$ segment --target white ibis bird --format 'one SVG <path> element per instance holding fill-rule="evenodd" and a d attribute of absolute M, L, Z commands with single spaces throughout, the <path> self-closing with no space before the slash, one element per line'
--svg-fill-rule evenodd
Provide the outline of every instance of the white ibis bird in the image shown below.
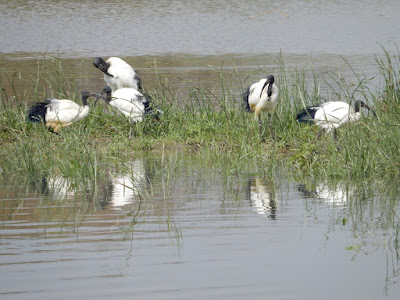
<path fill-rule="evenodd" d="M 115 108 L 128 118 L 132 122 L 141 122 L 144 115 L 151 113 L 153 109 L 150 105 L 149 101 L 138 91 L 132 88 L 122 88 L 112 92 L 111 87 L 107 86 L 101 92 L 107 96 L 104 98 L 105 102 Z"/>
<path fill-rule="evenodd" d="M 96 57 L 93 62 L 93 65 L 104 73 L 104 79 L 107 85 L 111 87 L 112 92 L 122 88 L 132 88 L 141 91 L 142 87 L 140 78 L 133 68 L 127 63 L 123 60 L 117 57 L 110 57 L 106 62 L 100 57 Z"/>
<path fill-rule="evenodd" d="M 373 112 L 374 116 L 375 113 L 367 104 L 360 100 L 357 100 L 354 106 L 354 110 L 347 102 L 337 101 L 333 101 L 324 103 L 319 106 L 311 106 L 306 108 L 299 113 L 295 119 L 299 122 L 314 123 L 324 131 L 327 133 L 334 131 L 334 135 L 336 138 L 336 129 L 341 126 L 347 123 L 352 123 L 358 121 L 361 117 L 360 108 L 365 108 Z"/>
<path fill-rule="evenodd" d="M 277 105 L 278 93 L 278 88 L 274 81 L 274 75 L 268 75 L 267 79 L 263 79 L 249 86 L 244 93 L 243 98 L 245 108 L 249 111 L 254 111 L 254 115 L 255 119 L 259 124 L 260 137 L 262 138 L 262 130 L 261 117 L 260 115 L 262 111 L 266 111 L 268 114 L 268 120 L 271 131 L 271 135 L 273 136 L 272 122 L 271 118 L 275 111 Z"/>
<path fill-rule="evenodd" d="M 88 115 L 89 111 L 89 106 L 87 102 L 88 98 L 92 96 L 102 97 L 100 94 L 92 93 L 88 91 L 84 91 L 82 94 L 82 98 L 83 106 L 80 105 L 71 100 L 64 99 L 60 100 L 59 99 L 51 98 L 46 99 L 47 102 L 39 102 L 31 106 L 28 112 L 28 120 L 32 122 L 38 122 L 43 121 L 47 128 L 56 133 L 62 128 L 71 125 L 71 124 L 84 118 Z"/>

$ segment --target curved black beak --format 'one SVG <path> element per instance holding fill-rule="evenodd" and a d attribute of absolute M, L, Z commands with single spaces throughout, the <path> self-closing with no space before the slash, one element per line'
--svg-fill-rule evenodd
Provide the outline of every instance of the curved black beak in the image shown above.
<path fill-rule="evenodd" d="M 267 93 L 269 98 L 270 96 L 271 98 L 272 90 L 272 86 L 274 82 L 274 77 L 273 75 L 269 75 L 261 90 L 260 97 L 261 98 L 262 93 L 265 87 L 269 84 Z"/>
<path fill-rule="evenodd" d="M 100 97 L 102 99 L 105 100 L 105 97 L 100 94 L 96 93 L 91 93 L 91 96 L 96 97 L 95 102 L 95 107 L 97 104 L 97 102 Z"/>
<path fill-rule="evenodd" d="M 109 103 L 111 101 L 111 97 L 112 91 L 111 87 L 107 86 L 105 86 L 101 92 L 101 93 L 100 97 L 107 103 Z M 102 95 L 106 94 L 105 95 L 105 96 Z M 97 102 L 97 99 L 96 100 Z"/>

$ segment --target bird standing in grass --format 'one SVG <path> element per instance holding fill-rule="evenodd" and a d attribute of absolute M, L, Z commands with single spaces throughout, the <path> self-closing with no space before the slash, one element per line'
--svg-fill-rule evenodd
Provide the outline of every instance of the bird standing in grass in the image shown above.
<path fill-rule="evenodd" d="M 28 112 L 28 120 L 32 122 L 39 122 L 43 121 L 47 128 L 49 128 L 53 133 L 58 133 L 61 128 L 71 125 L 71 124 L 84 118 L 88 115 L 89 111 L 89 106 L 87 102 L 88 98 L 92 96 L 98 97 L 102 97 L 100 94 L 92 93 L 88 91 L 84 91 L 82 94 L 82 100 L 83 104 L 82 106 L 78 104 L 73 101 L 65 99 L 59 100 L 60 99 L 50 98 L 46 99 L 47 102 L 40 102 L 35 104 L 31 106 Z"/>
<path fill-rule="evenodd" d="M 274 134 L 272 126 L 272 116 L 274 113 L 277 105 L 278 93 L 278 88 L 274 81 L 274 75 L 268 75 L 267 79 L 263 79 L 249 86 L 244 93 L 243 98 L 244 104 L 247 111 L 254 111 L 254 116 L 256 121 L 258 121 L 259 125 L 260 138 L 264 140 L 262 136 L 262 125 L 260 113 L 265 110 L 268 114 L 268 121 L 271 132 L 271 136 L 274 137 Z"/>
<path fill-rule="evenodd" d="M 295 119 L 299 122 L 304 122 L 313 124 L 315 123 L 321 130 L 318 135 L 319 136 L 321 135 L 321 131 L 328 133 L 334 130 L 334 137 L 336 137 L 336 129 L 343 125 L 347 123 L 353 123 L 359 120 L 361 116 L 360 108 L 365 108 L 373 112 L 374 116 L 375 113 L 367 104 L 360 100 L 357 100 L 354 106 L 354 110 L 348 103 L 340 101 L 333 101 L 324 103 L 318 106 L 311 106 L 306 108 L 299 113 Z"/>
<path fill-rule="evenodd" d="M 103 89 L 102 93 L 107 95 L 103 99 L 110 105 L 115 108 L 128 118 L 132 122 L 142 122 L 144 115 L 150 114 L 153 110 L 149 102 L 140 92 L 135 89 L 131 88 L 122 88 L 112 92 L 111 87 L 107 86 Z"/>
<path fill-rule="evenodd" d="M 96 57 L 93 62 L 93 65 L 104 73 L 104 79 L 107 85 L 111 87 L 112 92 L 122 88 L 132 88 L 141 91 L 142 89 L 141 82 L 140 78 L 133 68 L 127 63 L 121 59 L 117 57 L 110 57 L 106 62 L 100 57 Z"/>

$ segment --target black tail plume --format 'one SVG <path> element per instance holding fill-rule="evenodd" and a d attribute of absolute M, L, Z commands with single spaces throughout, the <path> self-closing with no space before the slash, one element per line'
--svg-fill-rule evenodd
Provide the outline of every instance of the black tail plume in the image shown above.
<path fill-rule="evenodd" d="M 314 123 L 314 120 L 315 114 L 318 109 L 318 107 L 308 107 L 297 114 L 296 119 L 298 122 L 313 123 Z"/>
<path fill-rule="evenodd" d="M 138 90 L 140 92 L 143 94 L 145 94 L 144 90 L 142 86 L 142 80 L 139 75 L 136 74 L 135 76 L 135 80 L 137 80 Z"/>
<path fill-rule="evenodd" d="M 155 107 L 151 101 L 149 101 L 149 98 L 152 99 L 151 96 L 146 96 L 142 98 L 142 99 L 144 106 L 144 114 L 146 117 L 150 116 L 156 118 L 158 121 L 163 114 L 163 112 Z"/>
<path fill-rule="evenodd" d="M 243 94 L 243 106 L 249 113 L 251 110 L 248 100 L 250 93 L 250 85 L 245 91 Z"/>
<path fill-rule="evenodd" d="M 40 102 L 33 105 L 29 108 L 28 115 L 28 121 L 33 122 L 39 122 L 43 121 L 45 124 L 45 115 L 47 108 L 48 102 Z"/>

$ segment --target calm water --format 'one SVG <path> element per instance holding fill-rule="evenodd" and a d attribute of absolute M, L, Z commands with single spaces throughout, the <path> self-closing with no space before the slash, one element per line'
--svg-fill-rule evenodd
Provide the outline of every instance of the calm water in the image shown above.
<path fill-rule="evenodd" d="M 0 23 L 0 34 L 3 38 L 0 47 L 0 52 L 11 54 L 18 52 L 29 57 L 32 53 L 60 51 L 69 56 L 128 56 L 178 54 L 210 55 L 236 53 L 251 55 L 263 53 L 277 53 L 281 51 L 294 54 L 325 53 L 347 55 L 369 54 L 379 52 L 380 45 L 387 46 L 399 41 L 398 30 L 398 16 L 400 12 L 400 3 L 396 0 L 375 1 L 371 0 L 334 1 L 291 0 L 276 2 L 267 2 L 258 0 L 244 1 L 210 1 L 167 1 L 163 0 L 145 1 L 57 1 L 51 0 L 13 1 L 1 0 L 0 5 L 2 16 Z"/>
<path fill-rule="evenodd" d="M 150 89 L 155 86 L 156 68 L 159 76 L 166 77 L 180 91 L 188 86 L 206 88 L 218 95 L 221 89 L 219 77 L 214 69 L 223 67 L 228 73 L 236 69 L 239 80 L 231 89 L 240 93 L 244 80 L 246 85 L 268 73 L 277 73 L 277 57 L 282 53 L 288 71 L 298 68 L 315 69 L 321 81 L 325 81 L 327 72 L 333 72 L 335 81 L 339 75 L 351 80 L 354 76 L 346 61 L 358 72 L 362 72 L 370 78 L 378 74 L 374 55 L 382 55 L 381 45 L 390 51 L 395 51 L 395 44 L 400 45 L 398 16 L 400 12 L 400 2 L 396 0 L 372 1 L 328 1 L 292 0 L 273 3 L 262 1 L 101 1 L 58 1 L 50 0 L 28 1 L 5 1 L 0 1 L 1 16 L 0 21 L 0 62 L 3 78 L 1 82 L 7 92 L 11 94 L 10 77 L 19 95 L 32 95 L 32 86 L 38 72 L 37 60 L 43 59 L 43 53 L 63 58 L 68 79 L 76 78 L 78 89 L 100 90 L 104 84 L 98 71 L 91 65 L 94 56 L 120 56 L 133 65 L 144 79 L 145 86 Z M 323 98 L 327 98 L 333 91 L 323 82 L 321 88 Z M 183 92 L 178 92 L 176 97 L 185 100 L 188 96 Z M 52 94 L 55 90 L 49 87 L 47 93 Z M 378 78 L 373 82 L 379 84 L 382 79 Z"/>
<path fill-rule="evenodd" d="M 397 299 L 400 294 L 399 275 L 398 244 L 398 193 L 382 192 L 376 187 L 354 186 L 341 182 L 331 184 L 318 182 L 312 187 L 278 176 L 269 178 L 257 173 L 241 173 L 233 178 L 227 177 L 225 168 L 212 171 L 199 159 L 178 159 L 173 162 L 174 168 L 158 159 L 151 161 L 138 159 L 129 163 L 130 172 L 126 174 L 115 171 L 93 193 L 73 189 L 71 183 L 61 177 L 47 177 L 36 188 L 3 178 L 0 183 L 1 199 L 0 299 L 60 299 L 71 298 L 106 299 L 112 297 L 119 299 L 210 299 L 263 299 L 267 298 L 290 299 Z M 169 169 L 169 178 L 161 170 Z"/>
<path fill-rule="evenodd" d="M 231 179 L 226 169 L 212 170 L 203 167 L 208 164 L 197 159 L 178 159 L 176 168 L 170 171 L 160 157 L 152 161 L 139 159 L 129 163 L 131 172 L 110 171 L 110 176 L 88 190 L 75 189 L 76 184 L 60 176 L 50 175 L 34 185 L 2 171 L 0 162 L 0 299 L 64 299 L 68 298 L 107 299 L 228 299 L 399 299 L 399 196 L 398 183 L 356 184 L 344 182 L 298 182 L 279 174 L 274 178 L 264 177 L 262 172 L 243 172 Z M 61 58 L 66 78 L 76 83 L 77 89 L 100 90 L 104 84 L 100 73 L 92 65 L 93 56 L 120 56 L 137 69 L 147 88 L 156 88 L 156 73 L 176 88 L 176 97 L 185 102 L 188 98 L 188 87 L 201 87 L 218 96 L 221 92 L 219 74 L 214 70 L 223 68 L 225 85 L 239 95 L 243 84 L 278 71 L 277 58 L 282 54 L 289 75 L 297 69 L 305 69 L 308 75 L 313 71 L 321 81 L 321 95 L 328 98 L 332 91 L 325 80 L 342 76 L 351 81 L 355 77 L 353 70 L 371 79 L 378 74 L 374 55 L 382 55 L 381 45 L 393 53 L 400 43 L 399 30 L 400 0 L 371 1 L 329 1 L 293 0 L 278 2 L 252 1 L 108 1 L 0 0 L 0 84 L 9 97 L 14 95 L 29 100 L 44 53 Z M 49 96 L 55 96 L 53 87 L 48 84 L 44 86 Z M 379 88 L 382 79 L 376 76 L 373 88 Z"/>

